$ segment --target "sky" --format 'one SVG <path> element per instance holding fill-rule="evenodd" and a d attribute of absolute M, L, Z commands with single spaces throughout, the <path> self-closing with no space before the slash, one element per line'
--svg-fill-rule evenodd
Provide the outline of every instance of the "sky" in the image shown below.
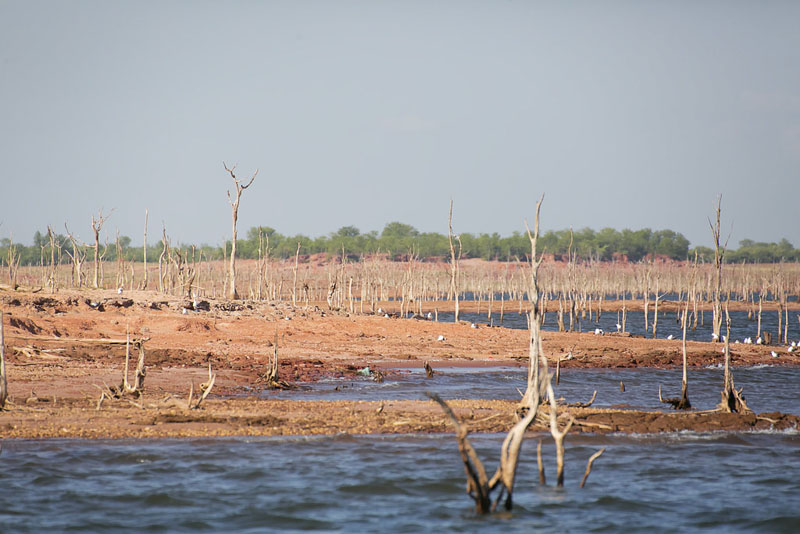
<path fill-rule="evenodd" d="M 683 234 L 695 245 L 711 245 L 708 220 L 722 194 L 722 227 L 734 247 L 741 240 L 800 242 L 800 2 L 674 1 L 262 1 L 0 1 L 0 236 L 30 245 L 35 231 L 68 229 L 88 242 L 92 215 L 111 213 L 101 234 L 113 241 L 116 231 L 141 244 L 146 208 L 149 212 L 149 242 L 158 241 L 163 223 L 172 242 L 219 244 L 231 235 L 231 210 L 226 193 L 234 185 L 222 164 L 237 165 L 237 176 L 246 181 L 258 169 L 256 180 L 241 196 L 239 236 L 255 225 L 271 226 L 283 234 L 319 236 L 351 224 L 366 233 L 398 220 L 425 232 L 446 233 L 449 201 L 454 200 L 453 231 L 509 235 L 534 217 L 535 202 L 543 193 L 542 230 L 591 227 L 672 229 Z"/>

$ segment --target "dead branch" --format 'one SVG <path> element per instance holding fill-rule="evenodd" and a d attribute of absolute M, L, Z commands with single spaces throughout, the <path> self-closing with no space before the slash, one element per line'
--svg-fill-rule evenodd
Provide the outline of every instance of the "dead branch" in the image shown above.
<path fill-rule="evenodd" d="M 591 471 L 592 465 L 595 460 L 605 452 L 605 448 L 603 448 L 593 454 L 589 459 L 587 463 L 587 466 L 579 487 L 583 488 L 588 477 Z"/>
<path fill-rule="evenodd" d="M 439 404 L 454 425 L 458 442 L 459 452 L 464 466 L 467 479 L 467 492 L 476 504 L 476 511 L 481 514 L 487 514 L 490 510 L 490 491 L 485 469 L 474 448 L 467 437 L 468 433 L 467 427 L 460 422 L 448 404 L 436 394 L 428 392 L 428 397 Z"/>
<path fill-rule="evenodd" d="M 537 445 L 537 462 L 539 477 L 539 481 L 540 485 L 546 485 L 546 478 L 542 458 L 542 440 L 540 439 Z"/>
<path fill-rule="evenodd" d="M 557 419 L 557 402 L 549 379 L 547 382 L 547 390 L 550 406 L 550 430 L 555 442 L 556 447 L 557 465 L 557 487 L 563 487 L 564 450 L 564 439 L 576 420 L 570 414 L 568 422 L 563 431 L 559 431 Z"/>
<path fill-rule="evenodd" d="M 194 386 L 193 382 L 191 383 L 189 398 L 187 405 L 189 409 L 198 409 L 210 392 L 216 380 L 216 373 L 213 372 L 210 360 L 208 370 L 209 378 L 207 382 L 203 383 L 199 386 L 199 396 L 193 405 L 192 400 Z"/>
<path fill-rule="evenodd" d="M 568 403 L 567 406 L 569 407 L 573 407 L 584 408 L 589 407 L 592 405 L 596 398 L 597 392 L 595 389 L 591 398 L 588 402 L 582 402 Z"/>
<path fill-rule="evenodd" d="M 434 375 L 434 371 L 430 365 L 428 361 L 425 361 L 423 365 L 426 375 L 427 378 L 432 378 Z"/>

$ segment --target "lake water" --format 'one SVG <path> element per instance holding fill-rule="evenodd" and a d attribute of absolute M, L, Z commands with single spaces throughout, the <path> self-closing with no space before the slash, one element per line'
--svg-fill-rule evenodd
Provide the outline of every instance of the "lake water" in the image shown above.
<path fill-rule="evenodd" d="M 489 399 L 518 400 L 526 386 L 527 368 L 494 367 L 490 368 L 445 368 L 437 370 L 433 378 L 428 379 L 422 369 L 402 369 L 387 376 L 383 383 L 377 383 L 368 378 L 328 379 L 300 391 L 265 391 L 263 397 L 311 400 L 427 400 L 426 391 L 432 391 L 447 399 Z M 569 402 L 587 402 L 595 389 L 597 393 L 594 407 L 606 407 L 621 405 L 641 409 L 670 410 L 669 406 L 658 402 L 658 388 L 661 384 L 663 397 L 676 397 L 680 395 L 681 369 L 561 369 L 560 384 L 554 387 L 557 395 Z M 775 411 L 800 414 L 800 367 L 755 366 L 734 368 L 734 378 L 737 388 L 744 387 L 744 394 L 749 407 L 759 413 Z M 689 397 L 695 409 L 711 409 L 719 403 L 723 379 L 723 368 L 690 369 L 688 373 Z M 620 392 L 620 382 L 624 383 L 626 391 Z"/>
<path fill-rule="evenodd" d="M 516 329 L 528 329 L 526 314 L 515 311 L 506 310 L 501 324 L 497 305 L 490 320 L 485 313 L 459 313 L 459 319 L 482 325 L 491 324 Z M 742 341 L 749 336 L 755 344 L 758 328 L 757 321 L 748 319 L 746 311 L 734 311 L 730 313 L 731 323 L 731 342 Z M 598 320 L 585 320 L 574 324 L 574 331 L 593 332 L 598 328 L 607 333 L 618 331 L 616 325 L 620 319 L 616 312 L 604 312 Z M 667 313 L 659 312 L 657 330 L 658 338 L 662 339 L 672 335 L 678 344 L 682 337 L 682 330 L 676 319 L 676 314 L 672 312 Z M 638 336 L 652 337 L 652 322 L 654 315 L 651 308 L 648 321 L 650 328 L 646 333 L 644 329 L 644 312 L 627 312 L 626 331 Z M 703 314 L 703 322 L 699 319 L 695 330 L 691 330 L 691 323 L 687 328 L 687 340 L 696 341 L 712 341 L 712 314 L 709 310 Z M 762 313 L 761 332 L 772 331 L 773 341 L 777 343 L 778 311 L 770 311 Z M 790 311 L 788 333 L 790 340 L 800 341 L 800 325 L 797 311 Z M 557 313 L 551 312 L 546 314 L 546 321 L 541 328 L 546 331 L 558 331 Z M 437 315 L 440 322 L 453 322 L 453 312 L 442 312 Z M 565 328 L 569 327 L 568 320 L 565 315 Z M 720 332 L 725 335 L 725 324 Z"/>
<path fill-rule="evenodd" d="M 131 441 L 89 441 L 83 440 L 5 441 L 0 456 L 0 529 L 3 533 L 82 532 L 101 533 L 198 532 L 254 533 L 271 531 L 372 532 L 678 532 L 800 532 L 800 436 L 796 431 L 783 433 L 707 434 L 682 433 L 651 436 L 567 436 L 565 487 L 538 486 L 534 438 L 523 444 L 512 512 L 480 518 L 473 513 L 454 437 L 446 435 L 350 436 Z M 495 469 L 502 435 L 481 435 L 472 438 L 490 473 Z M 596 462 L 585 489 L 577 488 L 588 457 L 601 446 L 608 449 Z M 554 478 L 554 452 L 550 440 L 542 447 L 548 476 Z"/>
<path fill-rule="evenodd" d="M 554 452 L 550 435 L 533 434 L 523 447 L 512 511 L 479 518 L 464 490 L 465 478 L 453 435 L 332 436 L 104 441 L 76 440 L 4 440 L 0 454 L 0 533 L 151 533 L 214 532 L 238 533 L 283 532 L 578 532 L 749 532 L 800 533 L 800 432 L 796 429 L 783 432 L 733 433 L 678 433 L 654 435 L 568 435 L 566 439 L 566 483 L 563 489 L 538 485 L 534 441 L 541 436 L 548 479 L 555 479 Z M 481 369 L 444 369 L 428 380 L 419 368 L 394 371 L 381 385 L 366 378 L 327 380 L 301 391 L 265 393 L 268 397 L 303 399 L 425 399 L 424 391 L 436 391 L 446 398 L 490 398 L 516 400 L 525 383 L 525 367 Z M 656 398 L 659 383 L 667 396 L 677 396 L 680 386 L 680 370 L 626 369 L 599 370 L 565 369 L 555 393 L 569 402 L 588 400 L 597 389 L 595 405 L 666 409 Z M 736 382 L 755 411 L 800 413 L 800 369 L 760 366 L 734 369 Z M 689 395 L 696 409 L 712 408 L 718 401 L 723 371 L 714 368 L 689 371 Z M 476 435 L 471 438 L 490 474 L 496 467 L 503 435 Z M 577 488 L 589 455 L 604 446 L 607 452 L 597 460 L 585 489 Z"/>

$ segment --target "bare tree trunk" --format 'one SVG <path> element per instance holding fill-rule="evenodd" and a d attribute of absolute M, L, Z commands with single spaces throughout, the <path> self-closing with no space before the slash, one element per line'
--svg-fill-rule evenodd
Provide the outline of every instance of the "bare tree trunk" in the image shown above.
<path fill-rule="evenodd" d="M 143 248 L 143 260 L 144 276 L 142 286 L 142 290 L 147 290 L 148 282 L 147 257 L 147 238 L 148 216 L 148 211 L 146 208 L 145 217 L 144 231 Z"/>
<path fill-rule="evenodd" d="M 726 412 L 744 413 L 751 411 L 746 404 L 742 393 L 742 389 L 737 390 L 734 385 L 733 374 L 730 365 L 730 351 L 729 347 L 730 343 L 730 318 L 728 312 L 727 302 L 725 308 L 727 335 L 725 336 L 724 347 L 725 360 L 724 367 L 724 386 L 721 395 L 721 401 L 717 409 Z"/>
<path fill-rule="evenodd" d="M 296 250 L 295 259 L 293 273 L 293 279 L 292 302 L 292 306 L 296 308 L 296 304 L 297 298 L 296 300 L 297 286 L 297 273 L 299 256 L 299 252 L 302 244 L 298 241 Z"/>
<path fill-rule="evenodd" d="M 0 410 L 2 410 L 8 397 L 7 381 L 5 362 L 4 328 L 3 323 L 3 313 L 0 309 Z"/>
<path fill-rule="evenodd" d="M 720 227 L 721 205 L 721 194 L 718 198 L 718 202 L 716 210 L 716 221 L 714 224 L 709 218 L 709 223 L 714 241 L 714 249 L 715 257 L 714 261 L 715 273 L 713 301 L 712 335 L 713 341 L 719 341 L 722 322 L 721 291 L 722 276 L 722 266 L 727 246 L 727 238 L 723 246 L 720 245 L 720 237 L 721 231 Z"/>
<path fill-rule="evenodd" d="M 518 415 L 522 415 L 525 409 L 533 403 L 533 399 L 540 396 L 539 363 L 541 352 L 541 312 L 539 305 L 538 271 L 542 260 L 537 254 L 537 243 L 539 231 L 539 219 L 541 204 L 543 200 L 543 195 L 536 205 L 536 211 L 534 229 L 532 234 L 526 220 L 525 224 L 531 247 L 531 263 L 528 296 L 530 304 L 529 323 L 529 366 L 526 390 L 517 410 Z"/>
<path fill-rule="evenodd" d="M 236 178 L 234 171 L 235 171 L 236 165 L 229 169 L 223 161 L 224 169 L 229 173 L 235 184 L 235 200 L 231 199 L 230 191 L 227 192 L 229 202 L 232 208 L 232 242 L 229 269 L 228 275 L 229 279 L 228 290 L 228 298 L 235 300 L 239 298 L 236 286 L 236 269 L 235 265 L 237 241 L 237 223 L 240 200 L 243 190 L 247 189 L 253 182 L 259 170 L 256 170 L 249 181 L 246 185 L 241 185 L 240 181 Z"/>
<path fill-rule="evenodd" d="M 452 226 L 453 202 L 451 198 L 448 223 L 449 231 L 449 244 L 451 256 L 451 295 L 454 300 L 454 322 L 458 322 L 459 318 L 459 285 L 458 283 L 459 267 L 458 263 L 461 255 L 461 243 L 460 236 L 457 237 L 459 248 L 458 257 L 456 254 L 453 239 L 454 236 Z"/>
<path fill-rule="evenodd" d="M 103 225 L 111 214 L 110 212 L 107 216 L 103 216 L 101 209 L 98 214 L 97 220 L 93 215 L 90 222 L 94 237 L 94 263 L 93 286 L 96 289 L 100 287 L 100 268 L 99 245 L 99 234 Z"/>

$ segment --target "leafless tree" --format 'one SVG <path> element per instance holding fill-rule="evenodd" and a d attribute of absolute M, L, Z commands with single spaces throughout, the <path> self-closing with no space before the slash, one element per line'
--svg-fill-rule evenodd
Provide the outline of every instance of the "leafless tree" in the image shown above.
<path fill-rule="evenodd" d="M 532 234 L 526 220 L 525 225 L 531 246 L 530 269 L 530 275 L 528 291 L 528 299 L 530 304 L 529 321 L 529 366 L 526 391 L 519 405 L 518 412 L 520 416 L 532 402 L 533 397 L 540 395 L 539 387 L 540 383 L 539 376 L 539 361 L 542 354 L 541 325 L 542 318 L 539 303 L 540 299 L 538 281 L 538 273 L 542 259 L 537 252 L 537 244 L 539 232 L 539 223 L 540 209 L 544 194 L 536 204 L 536 209 L 534 229 Z"/>
<path fill-rule="evenodd" d="M 146 209 L 145 212 L 144 234 L 143 241 L 143 276 L 142 289 L 147 291 L 148 281 L 147 258 L 147 240 L 148 218 L 148 209 Z"/>
<path fill-rule="evenodd" d="M 239 299 L 236 287 L 236 269 L 235 265 L 237 241 L 237 225 L 239 205 L 242 192 L 252 184 L 259 170 L 256 170 L 246 185 L 242 185 L 236 177 L 235 173 L 236 165 L 230 168 L 223 162 L 224 169 L 229 173 L 235 184 L 235 199 L 231 198 L 230 191 L 227 192 L 229 202 L 232 209 L 232 239 L 229 269 L 229 274 L 228 295 L 230 299 Z"/>
<path fill-rule="evenodd" d="M 717 409 L 726 412 L 745 413 L 751 411 L 747 405 L 742 394 L 743 388 L 737 390 L 734 383 L 733 374 L 730 364 L 730 327 L 731 323 L 728 311 L 728 306 L 726 301 L 725 311 L 726 325 L 726 335 L 724 339 L 724 351 L 725 355 L 724 370 L 724 385 L 721 394 L 721 401 Z"/>
<path fill-rule="evenodd" d="M 449 245 L 451 256 L 451 280 L 450 289 L 452 298 L 454 298 L 454 322 L 458 322 L 459 318 L 459 262 L 462 252 L 462 246 L 460 236 L 455 236 L 458 246 L 458 255 L 454 245 L 454 236 L 452 226 L 453 200 L 451 198 L 448 223 L 449 233 Z"/>
<path fill-rule="evenodd" d="M 8 396 L 6 371 L 5 362 L 4 328 L 3 323 L 3 312 L 0 310 L 0 410 L 3 410 Z"/>
<path fill-rule="evenodd" d="M 102 210 L 99 210 L 97 220 L 93 215 L 91 221 L 91 226 L 94 237 L 94 243 L 93 247 L 94 251 L 94 256 L 93 287 L 96 289 L 100 287 L 100 265 L 99 242 L 99 234 L 103 225 L 112 214 L 113 210 L 106 216 L 102 215 Z"/>
<path fill-rule="evenodd" d="M 722 267 L 724 258 L 727 248 L 727 238 L 723 245 L 720 245 L 720 241 L 721 231 L 720 227 L 721 207 L 721 194 L 718 199 L 715 222 L 709 221 L 714 241 L 714 276 L 713 303 L 712 336 L 714 341 L 719 341 L 722 322 L 721 290 L 722 286 Z"/>

